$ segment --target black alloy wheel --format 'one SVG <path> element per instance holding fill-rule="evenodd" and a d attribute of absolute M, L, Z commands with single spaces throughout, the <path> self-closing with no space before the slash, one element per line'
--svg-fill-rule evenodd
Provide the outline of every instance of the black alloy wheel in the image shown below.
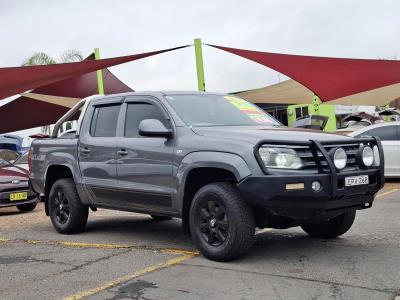
<path fill-rule="evenodd" d="M 203 255 L 210 259 L 218 261 L 228 261 L 236 259 L 244 255 L 252 246 L 255 227 L 254 214 L 252 208 L 245 202 L 237 188 L 234 184 L 226 182 L 216 182 L 201 187 L 196 193 L 192 201 L 189 215 L 190 231 L 195 244 Z"/>
<path fill-rule="evenodd" d="M 209 245 L 214 246 L 218 246 L 222 244 L 227 240 L 229 233 L 229 224 L 225 206 L 221 203 L 214 200 L 211 200 L 204 203 L 200 210 L 200 217 L 199 228 L 202 236 Z"/>
<path fill-rule="evenodd" d="M 55 211 L 55 215 L 57 220 L 60 224 L 64 224 L 68 221 L 70 214 L 70 209 L 68 200 L 64 192 L 59 190 L 54 197 Z"/>
<path fill-rule="evenodd" d="M 88 217 L 88 207 L 81 202 L 74 182 L 71 178 L 64 178 L 56 181 L 52 186 L 47 200 L 48 202 L 50 219 L 54 227 L 59 233 L 66 234 L 78 233 L 84 230 Z"/>

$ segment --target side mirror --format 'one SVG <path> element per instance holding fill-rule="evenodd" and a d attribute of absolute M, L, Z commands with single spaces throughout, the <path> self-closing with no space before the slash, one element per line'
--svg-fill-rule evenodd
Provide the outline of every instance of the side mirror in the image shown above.
<path fill-rule="evenodd" d="M 164 137 L 168 138 L 172 136 L 172 130 L 166 128 L 159 120 L 155 119 L 145 119 L 140 122 L 138 131 L 141 136 L 154 137 Z"/>

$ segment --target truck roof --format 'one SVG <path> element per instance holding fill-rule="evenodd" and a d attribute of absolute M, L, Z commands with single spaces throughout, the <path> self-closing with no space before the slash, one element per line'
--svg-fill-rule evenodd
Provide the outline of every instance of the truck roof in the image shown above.
<path fill-rule="evenodd" d="M 118 96 L 128 96 L 132 95 L 137 96 L 153 96 L 157 97 L 169 95 L 193 95 L 197 94 L 206 95 L 223 95 L 226 93 L 209 92 L 189 91 L 134 91 L 136 92 L 131 92 L 115 94 L 105 95 L 106 96 L 98 95 L 95 96 L 91 99 L 99 99 L 110 98 Z"/>

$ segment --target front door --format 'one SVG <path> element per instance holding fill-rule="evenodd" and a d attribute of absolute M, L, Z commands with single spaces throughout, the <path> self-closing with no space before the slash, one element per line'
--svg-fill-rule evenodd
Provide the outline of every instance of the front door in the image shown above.
<path fill-rule="evenodd" d="M 174 138 L 156 137 L 146 137 L 140 136 L 138 131 L 139 123 L 145 119 L 158 119 L 168 128 L 172 128 L 172 124 L 166 112 L 158 101 L 152 98 L 137 96 L 130 96 L 125 99 L 122 112 L 125 118 L 124 125 L 120 129 L 117 140 L 117 165 L 118 185 L 120 189 L 118 200 L 122 202 L 124 206 L 135 208 L 150 210 L 155 209 L 172 210 L 172 193 L 174 186 L 172 161 L 172 157 L 174 148 Z"/>

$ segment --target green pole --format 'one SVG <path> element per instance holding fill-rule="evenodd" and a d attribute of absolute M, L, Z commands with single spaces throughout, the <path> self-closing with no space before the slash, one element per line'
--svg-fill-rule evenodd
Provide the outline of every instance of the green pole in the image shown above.
<path fill-rule="evenodd" d="M 101 95 L 104 95 L 104 88 L 103 81 L 102 70 L 97 70 L 96 74 L 97 76 L 98 93 Z M 100 58 L 100 53 L 99 48 L 95 48 L 94 50 L 95 60 L 99 60 Z"/>
<path fill-rule="evenodd" d="M 198 90 L 201 91 L 205 91 L 205 86 L 204 71 L 203 62 L 202 51 L 202 47 L 201 38 L 196 38 L 198 39 L 194 39 L 194 43 L 196 60 L 197 77 L 198 81 Z"/>

